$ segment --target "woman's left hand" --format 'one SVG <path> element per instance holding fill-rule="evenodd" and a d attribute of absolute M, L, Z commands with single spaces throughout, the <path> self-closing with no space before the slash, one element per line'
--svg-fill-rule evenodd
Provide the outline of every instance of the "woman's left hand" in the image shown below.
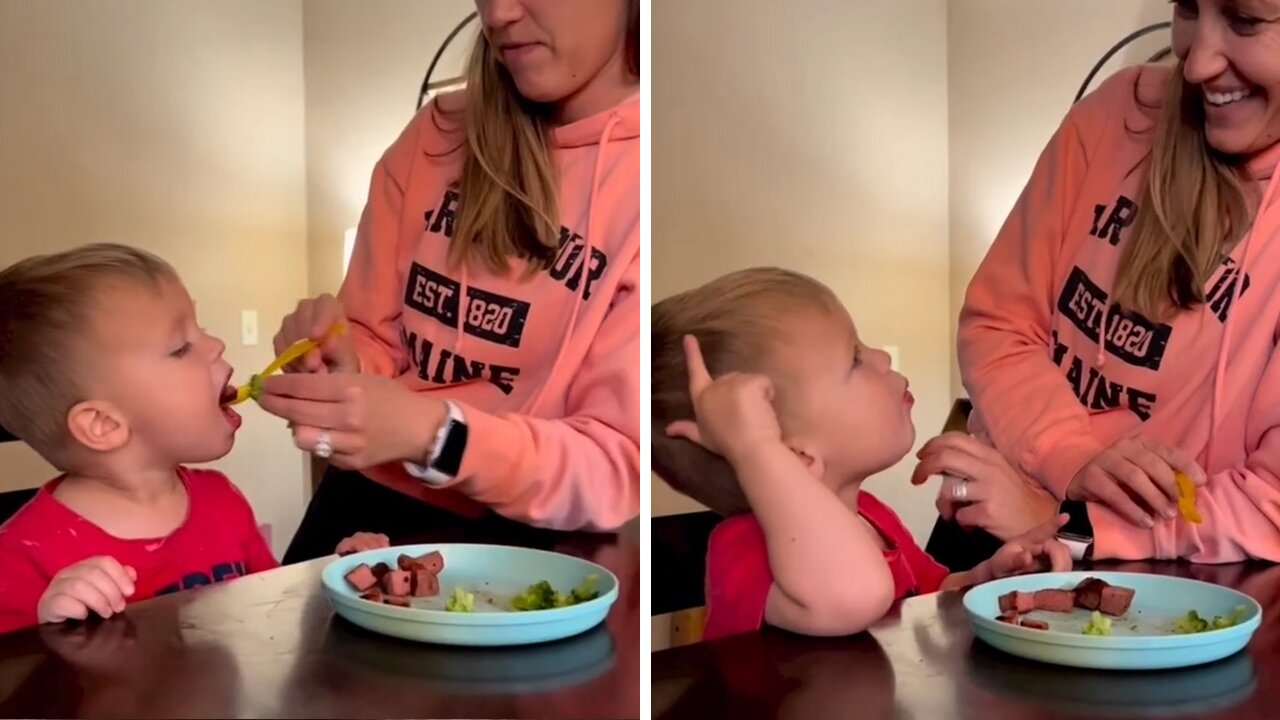
<path fill-rule="evenodd" d="M 260 405 L 263 409 L 288 421 L 292 427 L 296 446 L 314 454 L 318 445 L 327 442 L 331 451 L 330 462 L 339 468 L 357 470 L 393 461 L 424 462 L 447 411 L 442 400 L 417 394 L 389 378 L 371 375 L 337 373 L 333 374 L 297 374 L 275 375 L 264 380 Z"/>
<path fill-rule="evenodd" d="M 919 486 L 935 475 L 952 475 L 963 488 L 963 498 L 954 494 L 956 484 L 944 483 L 937 499 L 938 512 L 946 520 L 954 519 L 963 527 L 980 527 L 1006 542 L 1040 525 L 1057 514 L 1058 504 L 1048 493 L 1032 487 L 1018 474 L 1000 452 L 968 434 L 953 431 L 932 439 L 918 452 L 919 462 L 912 475 L 912 483 Z"/>

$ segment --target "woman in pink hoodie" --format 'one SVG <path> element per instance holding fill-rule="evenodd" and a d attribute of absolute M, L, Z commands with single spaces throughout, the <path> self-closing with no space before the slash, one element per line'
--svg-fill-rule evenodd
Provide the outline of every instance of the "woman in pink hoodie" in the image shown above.
<path fill-rule="evenodd" d="M 466 91 L 440 97 L 417 114 L 376 165 L 347 276 L 338 295 L 302 300 L 275 338 L 277 352 L 302 337 L 324 340 L 321 349 L 263 385 L 262 408 L 290 421 L 297 445 L 348 471 L 327 473 L 284 560 L 292 562 L 330 553 L 338 540 L 359 530 L 399 537 L 457 535 L 478 522 L 575 530 L 612 530 L 639 514 L 639 0 L 476 0 L 483 30 L 470 57 Z"/>
<path fill-rule="evenodd" d="M 1122 71 L 1072 109 L 1043 153 L 1025 190 L 969 286 L 958 335 L 960 370 L 975 407 L 969 429 L 999 455 L 966 436 L 945 436 L 924 448 L 916 479 L 947 472 L 968 480 L 947 484 L 939 507 L 962 523 L 1006 536 L 1045 521 L 1064 503 L 1076 555 L 1120 559 L 1177 558 L 1212 563 L 1258 558 L 1280 562 L 1280 291 L 1280 198 L 1271 179 L 1280 156 L 1280 0 L 1243 4 L 1224 0 L 1177 0 L 1172 35 L 1177 67 L 1146 66 Z M 1190 522 L 1176 511 L 1178 470 L 1194 479 L 1201 523 Z"/>

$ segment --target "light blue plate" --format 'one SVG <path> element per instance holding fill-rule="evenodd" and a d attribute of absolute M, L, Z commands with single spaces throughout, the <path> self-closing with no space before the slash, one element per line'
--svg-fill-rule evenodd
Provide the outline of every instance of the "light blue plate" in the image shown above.
<path fill-rule="evenodd" d="M 473 646 L 523 645 L 551 641 L 577 635 L 603 622 L 618 595 L 618 578 L 605 568 L 585 560 L 552 552 L 509 546 L 461 544 L 397 546 L 358 553 L 333 560 L 322 572 L 322 582 L 327 596 L 336 613 L 350 622 L 377 633 L 404 639 L 448 645 Z M 438 549 L 446 564 L 440 575 L 440 596 L 412 600 L 413 607 L 404 608 L 363 600 L 343 576 L 357 565 L 385 562 L 394 568 L 401 553 L 418 556 Z M 598 598 L 577 605 L 546 610 L 520 612 L 508 610 L 511 599 L 530 585 L 546 579 L 558 592 L 567 593 L 591 575 L 597 576 Z M 476 613 L 445 612 L 445 602 L 457 586 L 476 594 Z"/>
<path fill-rule="evenodd" d="M 1187 579 L 1156 575 L 1107 572 L 1068 572 L 1018 576 L 994 581 L 969 589 L 963 601 L 976 637 L 1007 653 L 1041 662 L 1078 667 L 1117 670 L 1151 670 L 1187 667 L 1212 662 L 1233 655 L 1245 647 L 1261 622 L 1262 609 L 1254 599 L 1229 588 Z M 1037 611 L 1026 615 L 1049 623 L 1050 631 L 1021 628 L 997 621 L 999 596 L 1015 590 L 1028 591 L 1052 588 L 1070 589 L 1087 577 L 1097 577 L 1109 583 L 1135 589 L 1135 598 L 1126 616 L 1112 619 L 1112 637 L 1084 636 L 1081 629 L 1093 613 L 1079 608 L 1068 614 Z M 1202 617 L 1228 616 L 1241 606 L 1245 608 L 1244 618 L 1237 626 L 1195 634 L 1175 634 L 1172 624 L 1193 609 Z"/>

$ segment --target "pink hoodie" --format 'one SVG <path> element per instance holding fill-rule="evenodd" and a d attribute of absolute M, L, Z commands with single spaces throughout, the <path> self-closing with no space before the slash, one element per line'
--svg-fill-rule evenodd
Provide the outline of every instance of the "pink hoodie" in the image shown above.
<path fill-rule="evenodd" d="M 1139 199 L 1154 135 L 1154 114 L 1142 106 L 1161 105 L 1169 69 L 1166 65 L 1123 70 L 1072 109 L 1043 153 L 1030 180 L 969 287 L 957 335 L 962 376 L 976 409 L 970 426 L 1060 499 L 1077 470 L 1119 438 L 1141 435 L 1191 452 L 1210 477 L 1197 496 L 1204 524 L 1159 520 L 1152 531 L 1135 527 L 1101 505 L 1090 504 L 1097 558 L 1183 558 L 1208 564 L 1254 558 L 1280 561 L 1280 354 L 1274 352 L 1280 327 L 1280 222 L 1272 173 L 1280 156 L 1280 145 L 1249 161 L 1247 171 L 1264 193 L 1262 208 L 1247 237 L 1237 245 L 1208 284 L 1208 303 L 1162 324 L 1119 309 L 1108 298 Z"/>
<path fill-rule="evenodd" d="M 602 113 L 556 129 L 554 158 L 560 173 L 561 248 L 552 267 L 526 279 L 521 260 L 506 277 L 448 265 L 447 254 L 459 201 L 455 187 L 466 151 L 461 128 L 461 94 L 442 97 L 419 113 L 376 165 L 350 266 L 340 296 L 353 326 L 363 372 L 392 377 L 416 391 L 456 401 L 469 424 L 469 438 L 455 492 L 429 489 L 394 463 L 366 471 L 374 480 L 437 505 L 475 516 L 487 506 L 508 517 L 545 528 L 602 530 L 616 528 L 638 514 L 640 409 L 639 95 Z"/>

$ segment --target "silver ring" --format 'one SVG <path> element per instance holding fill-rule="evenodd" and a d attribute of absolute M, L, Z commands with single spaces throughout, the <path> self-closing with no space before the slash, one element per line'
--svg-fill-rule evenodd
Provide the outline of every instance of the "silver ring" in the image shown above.
<path fill-rule="evenodd" d="M 321 431 L 312 452 L 313 455 L 322 459 L 327 459 L 331 457 L 333 453 L 332 439 L 329 431 Z"/>
<path fill-rule="evenodd" d="M 968 480 L 962 479 L 957 479 L 952 485 L 951 491 L 952 499 L 957 502 L 964 502 L 967 498 Z"/>

